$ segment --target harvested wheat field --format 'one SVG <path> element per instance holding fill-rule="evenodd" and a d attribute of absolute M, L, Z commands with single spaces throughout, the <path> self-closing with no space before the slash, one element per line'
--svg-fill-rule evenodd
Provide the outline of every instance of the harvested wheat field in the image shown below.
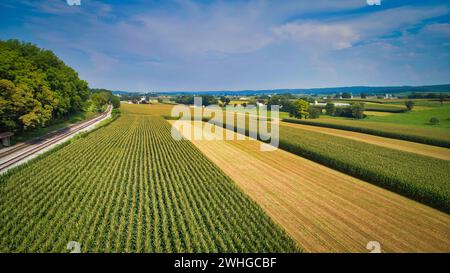
<path fill-rule="evenodd" d="M 302 246 L 305 251 L 314 252 L 368 252 L 366 246 L 369 241 L 379 241 L 383 252 L 450 252 L 450 216 L 444 213 L 386 190 L 279 149 L 272 152 L 260 152 L 260 141 L 248 140 L 218 141 L 196 140 L 191 142 L 232 179 L 238 186 L 255 201 Z"/>
<path fill-rule="evenodd" d="M 284 126 L 302 129 L 326 134 L 351 139 L 368 143 L 389 148 L 423 155 L 433 157 L 450 161 L 450 149 L 442 147 L 435 146 L 423 144 L 407 141 L 383 137 L 350 131 L 336 129 L 316 126 L 309 125 L 297 124 L 286 122 L 282 122 L 279 126 Z"/>

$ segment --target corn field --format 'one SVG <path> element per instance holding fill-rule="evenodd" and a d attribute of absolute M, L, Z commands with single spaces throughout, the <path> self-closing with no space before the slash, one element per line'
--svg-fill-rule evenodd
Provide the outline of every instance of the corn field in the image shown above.
<path fill-rule="evenodd" d="M 383 147 L 358 141 L 292 127 L 281 123 L 280 128 L 279 148 L 342 172 L 390 190 L 450 214 L 450 178 L 448 174 L 450 170 L 450 162 L 445 160 Z M 310 121 L 296 120 L 291 123 L 308 124 Z M 246 122 L 245 135 L 250 135 L 248 124 Z M 225 123 L 220 126 L 226 127 Z"/>
<path fill-rule="evenodd" d="M 0 252 L 69 252 L 66 248 L 68 241 L 80 242 L 82 252 L 291 252 L 300 251 L 299 247 L 252 201 L 217 167 L 207 159 L 188 141 L 176 141 L 171 138 L 170 126 L 159 114 L 160 110 L 145 110 L 141 105 L 124 105 L 122 116 L 109 125 L 83 137 L 20 168 L 0 177 Z"/>

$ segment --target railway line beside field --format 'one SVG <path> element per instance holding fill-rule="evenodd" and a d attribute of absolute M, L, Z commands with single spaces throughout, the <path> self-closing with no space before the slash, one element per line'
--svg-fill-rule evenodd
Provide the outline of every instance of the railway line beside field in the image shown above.
<path fill-rule="evenodd" d="M 90 130 L 98 123 L 110 116 L 112 108 L 110 105 L 105 112 L 98 116 L 87 121 L 64 128 L 48 134 L 38 139 L 26 142 L 20 143 L 11 147 L 0 150 L 0 174 L 5 172 L 11 168 L 19 165 L 42 153 L 67 140 L 78 133 Z"/>

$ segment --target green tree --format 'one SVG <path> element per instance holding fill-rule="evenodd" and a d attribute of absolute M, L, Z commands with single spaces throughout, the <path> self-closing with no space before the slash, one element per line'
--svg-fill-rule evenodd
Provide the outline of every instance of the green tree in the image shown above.
<path fill-rule="evenodd" d="M 313 107 L 309 107 L 308 112 L 308 118 L 312 119 L 316 119 L 320 117 L 321 111 L 322 110 Z"/>
<path fill-rule="evenodd" d="M 229 104 L 231 100 L 230 99 L 230 98 L 223 96 L 222 97 L 221 95 L 220 100 L 225 106 Z"/>
<path fill-rule="evenodd" d="M 25 43 L 14 40 L 0 41 L 0 76 L 2 92 L 0 96 L 1 110 L 0 127 L 2 131 L 7 130 L 20 131 L 38 127 L 45 126 L 53 120 L 64 117 L 72 113 L 83 111 L 89 97 L 89 91 L 87 83 L 79 79 L 78 74 L 71 68 L 67 66 L 51 51 L 41 49 L 29 43 Z"/>
<path fill-rule="evenodd" d="M 351 98 L 352 94 L 351 96 L 351 93 L 347 92 L 343 92 L 345 93 L 342 93 L 342 98 Z"/>
<path fill-rule="evenodd" d="M 2 79 L 0 82 L 0 127 L 2 131 L 17 130 L 34 128 L 36 127 L 45 125 L 51 118 L 51 111 L 52 109 L 50 105 L 46 105 L 43 107 L 41 103 L 33 97 L 33 92 L 25 86 L 18 87 L 14 85 L 14 83 L 8 80 Z"/>
<path fill-rule="evenodd" d="M 353 105 L 352 103 L 351 110 L 352 116 L 357 119 L 361 119 L 364 118 L 364 104 L 360 103 L 354 103 Z"/>
<path fill-rule="evenodd" d="M 439 96 L 439 100 L 441 104 L 442 106 L 446 98 L 446 95 L 444 93 L 440 93 Z"/>
<path fill-rule="evenodd" d="M 336 107 L 335 107 L 334 103 L 332 103 L 328 102 L 325 107 L 326 114 L 332 116 L 336 113 L 335 112 Z"/>
<path fill-rule="evenodd" d="M 111 103 L 114 109 L 115 108 L 119 108 L 120 106 L 120 98 L 112 93 L 112 91 L 105 89 L 92 89 L 90 90 L 91 94 L 91 100 L 95 109 L 95 110 L 100 111 L 102 110 L 104 105 Z M 139 98 L 141 97 L 136 96 L 136 101 L 141 99 Z M 129 99 L 128 95 L 126 98 Z"/>
<path fill-rule="evenodd" d="M 300 119 L 305 118 L 307 118 L 309 114 L 308 110 L 309 108 L 309 104 L 307 101 L 300 99 L 296 101 L 295 104 L 297 110 L 296 117 Z"/>
<path fill-rule="evenodd" d="M 440 123 L 438 122 L 440 122 L 438 118 L 434 117 L 432 117 L 429 122 L 431 123 L 429 124 L 436 125 Z"/>
<path fill-rule="evenodd" d="M 413 109 L 415 105 L 416 104 L 412 101 L 405 101 L 405 106 L 406 106 L 408 111 L 414 110 Z"/>
<path fill-rule="evenodd" d="M 109 101 L 109 97 L 107 92 L 96 92 L 91 95 L 91 99 L 96 110 L 97 111 L 101 111 L 104 105 L 108 104 Z"/>
<path fill-rule="evenodd" d="M 217 104 L 217 100 L 214 96 L 210 95 L 203 95 L 205 96 L 201 96 L 202 100 L 202 105 L 206 106 L 211 105 Z"/>
<path fill-rule="evenodd" d="M 116 96 L 114 96 L 114 95 L 110 97 L 111 105 L 112 103 L 113 108 L 120 108 L 120 98 Z M 158 100 L 159 102 L 159 99 Z"/>

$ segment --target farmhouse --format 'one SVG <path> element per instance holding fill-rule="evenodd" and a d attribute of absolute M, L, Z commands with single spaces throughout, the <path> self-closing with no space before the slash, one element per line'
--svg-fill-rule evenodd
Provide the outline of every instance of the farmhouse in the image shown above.
<path fill-rule="evenodd" d="M 350 105 L 349 103 L 341 103 L 333 102 L 333 104 L 337 107 L 351 106 Z M 314 103 L 310 103 L 313 105 L 318 106 L 326 106 L 327 103 L 321 103 L 317 102 L 317 99 Z"/>
<path fill-rule="evenodd" d="M 147 104 L 148 102 L 145 96 L 142 96 L 140 100 L 139 99 L 138 104 Z"/>
<path fill-rule="evenodd" d="M 351 106 L 350 105 L 349 103 L 332 103 L 337 107 Z"/>

